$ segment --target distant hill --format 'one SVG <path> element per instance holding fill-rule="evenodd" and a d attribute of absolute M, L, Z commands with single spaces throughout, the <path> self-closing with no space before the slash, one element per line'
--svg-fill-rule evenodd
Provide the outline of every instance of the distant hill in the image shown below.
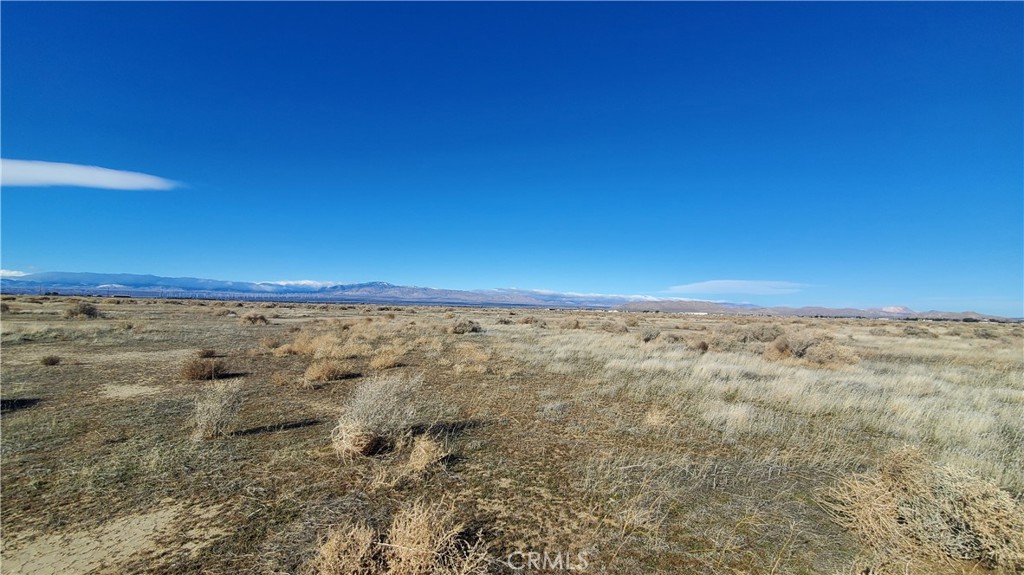
<path fill-rule="evenodd" d="M 904 319 L 997 320 L 1006 319 L 972 312 L 915 311 L 899 306 L 869 309 L 810 307 L 762 307 L 754 305 L 642 296 L 568 293 L 515 289 L 456 290 L 395 285 L 383 282 L 344 284 L 307 281 L 285 282 L 240 282 L 193 278 L 174 278 L 151 275 L 65 272 L 46 272 L 14 277 L 0 277 L 0 293 L 58 293 L 72 295 L 88 295 L 225 299 L 249 299 L 286 301 L 487 306 L 509 306 L 559 308 L 587 308 L 670 313 L 743 315 L 853 317 Z"/>
<path fill-rule="evenodd" d="M 631 302 L 620 305 L 619 309 L 630 311 L 663 312 L 668 313 L 716 313 L 734 315 L 744 315 L 810 317 L 866 318 L 885 319 L 928 319 L 994 321 L 1002 321 L 1008 318 L 986 315 L 970 311 L 962 312 L 929 311 L 918 312 L 905 307 L 893 307 L 862 309 L 850 308 L 806 307 L 774 307 L 744 306 L 709 302 L 675 301 L 665 300 L 663 301 Z"/>
<path fill-rule="evenodd" d="M 511 289 L 476 290 L 472 291 L 403 286 L 382 282 L 347 284 L 334 284 L 319 282 L 241 282 L 191 278 L 173 278 L 150 275 L 64 272 L 47 272 L 14 277 L 0 278 L 0 291 L 7 293 L 39 293 L 54 292 L 71 294 L 120 295 L 139 297 L 233 298 L 240 299 L 269 299 L 303 301 L 469 305 L 492 306 L 575 307 L 609 308 L 624 303 L 647 299 L 643 296 L 624 296 L 593 294 L 573 294 Z"/>

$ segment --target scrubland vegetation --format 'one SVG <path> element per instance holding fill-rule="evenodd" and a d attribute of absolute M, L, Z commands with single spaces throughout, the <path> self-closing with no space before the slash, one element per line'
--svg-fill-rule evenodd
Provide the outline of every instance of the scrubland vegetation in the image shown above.
<path fill-rule="evenodd" d="M 4 573 L 79 572 L 374 574 L 555 572 L 632 573 L 1024 573 L 1024 328 L 1014 324 L 765 318 L 601 312 L 83 299 L 7 295 L 2 320 L 2 512 Z"/>

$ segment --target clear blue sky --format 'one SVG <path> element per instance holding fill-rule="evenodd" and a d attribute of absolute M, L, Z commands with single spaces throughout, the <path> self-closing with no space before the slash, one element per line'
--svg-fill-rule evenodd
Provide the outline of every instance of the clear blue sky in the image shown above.
<path fill-rule="evenodd" d="M 1024 61 L 1024 3 L 486 3 L 100 3 L 4 3 L 2 9 L 2 156 L 9 159 L 68 163 L 150 174 L 182 184 L 172 190 L 115 190 L 84 187 L 6 185 L 2 192 L 2 267 L 7 270 L 125 272 L 224 279 L 373 281 L 450 288 L 510 287 L 791 304 L 868 307 L 891 305 L 1024 316 Z"/>

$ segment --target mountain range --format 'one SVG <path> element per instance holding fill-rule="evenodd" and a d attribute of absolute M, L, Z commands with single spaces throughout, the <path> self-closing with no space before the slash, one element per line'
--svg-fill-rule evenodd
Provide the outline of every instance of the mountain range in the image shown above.
<path fill-rule="evenodd" d="M 286 301 L 486 306 L 501 307 L 588 308 L 654 312 L 705 314 L 796 316 L 857 317 L 904 319 L 995 320 L 1006 319 L 972 312 L 915 311 L 901 306 L 865 309 L 813 307 L 767 307 L 745 304 L 633 295 L 584 294 L 517 289 L 458 290 L 405 286 L 381 282 L 346 284 L 308 281 L 244 282 L 191 278 L 174 278 L 151 275 L 66 272 L 45 272 L 25 275 L 0 277 L 0 293 L 15 293 L 119 296 L 224 299 L 248 299 Z"/>

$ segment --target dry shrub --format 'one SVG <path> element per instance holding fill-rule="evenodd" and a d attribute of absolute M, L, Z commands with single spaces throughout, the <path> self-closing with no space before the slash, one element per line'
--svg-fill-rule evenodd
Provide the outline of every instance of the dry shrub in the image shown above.
<path fill-rule="evenodd" d="M 66 310 L 64 314 L 67 319 L 95 319 L 100 317 L 100 312 L 94 305 L 86 302 L 79 302 L 74 306 Z"/>
<path fill-rule="evenodd" d="M 121 320 L 116 323 L 116 329 L 124 331 L 130 331 L 135 330 L 140 332 L 144 325 L 137 322 L 130 321 L 126 320 Z"/>
<path fill-rule="evenodd" d="M 228 427 L 237 414 L 241 405 L 241 398 L 237 383 L 219 382 L 202 394 L 196 399 L 194 417 L 196 426 L 192 436 L 193 440 L 211 439 L 224 435 Z"/>
<path fill-rule="evenodd" d="M 981 339 L 998 339 L 999 335 L 993 330 L 989 328 L 979 328 L 972 331 L 973 337 Z"/>
<path fill-rule="evenodd" d="M 624 321 L 625 325 L 628 327 L 638 327 L 640 323 L 640 319 L 636 316 L 632 315 L 628 315 Z"/>
<path fill-rule="evenodd" d="M 0 303 L 0 313 L 6 313 L 11 311 L 10 305 L 6 303 Z"/>
<path fill-rule="evenodd" d="M 252 312 L 245 314 L 240 320 L 241 325 L 268 325 L 269 321 L 264 315 Z"/>
<path fill-rule="evenodd" d="M 40 364 L 44 366 L 55 366 L 61 364 L 61 357 L 54 355 L 48 355 L 40 358 Z"/>
<path fill-rule="evenodd" d="M 926 328 L 915 325 L 907 325 L 903 330 L 904 335 L 909 337 L 928 338 L 933 339 L 938 337 L 938 335 Z"/>
<path fill-rule="evenodd" d="M 566 319 L 559 323 L 559 328 L 564 329 L 581 329 L 582 325 L 579 319 L 575 317 L 571 317 Z"/>
<path fill-rule="evenodd" d="M 626 325 L 620 322 L 616 322 L 606 321 L 601 324 L 601 330 L 610 333 L 619 334 L 624 333 L 628 333 L 628 329 Z"/>
<path fill-rule="evenodd" d="M 264 337 L 259 340 L 260 345 L 264 348 L 273 350 L 281 345 L 281 341 L 277 338 L 267 336 L 269 337 Z"/>
<path fill-rule="evenodd" d="M 814 345 L 810 346 L 802 357 L 806 361 L 812 364 L 823 367 L 835 367 L 854 364 L 860 361 L 860 359 L 851 348 L 841 345 L 829 338 Z"/>
<path fill-rule="evenodd" d="M 514 323 L 511 319 L 507 318 L 499 318 L 496 323 L 499 325 L 513 325 Z"/>
<path fill-rule="evenodd" d="M 222 361 L 209 358 L 193 358 L 185 363 L 181 369 L 181 374 L 185 379 L 197 381 L 202 380 L 211 380 L 216 379 L 221 376 L 226 372 L 226 366 Z"/>
<path fill-rule="evenodd" d="M 311 565 L 311 573 L 318 575 L 371 575 L 382 572 L 380 554 L 376 531 L 364 525 L 359 525 L 346 528 L 334 527 L 319 543 L 318 552 Z"/>
<path fill-rule="evenodd" d="M 403 351 L 393 346 L 389 346 L 384 348 L 379 349 L 369 362 L 369 367 L 374 370 L 382 370 L 402 366 L 401 359 L 404 354 Z"/>
<path fill-rule="evenodd" d="M 858 533 L 882 558 L 916 558 L 927 560 L 950 558 L 980 562 L 991 568 L 1017 573 L 1024 569 L 1024 507 L 1011 496 L 993 484 L 951 467 L 933 465 L 916 449 L 905 448 L 889 453 L 875 473 L 855 475 L 822 492 L 820 501 L 839 524 Z"/>
<path fill-rule="evenodd" d="M 271 382 L 275 385 L 281 386 L 285 385 L 289 385 L 298 379 L 292 374 L 282 371 L 278 371 L 271 374 Z"/>
<path fill-rule="evenodd" d="M 764 343 L 772 342 L 785 334 L 783 328 L 775 324 L 769 323 L 758 323 L 756 324 L 743 326 L 734 332 L 735 339 L 741 343 L 759 342 Z"/>
<path fill-rule="evenodd" d="M 684 341 L 684 338 L 678 334 L 665 332 L 660 332 L 656 337 L 657 341 L 661 343 L 668 344 L 676 344 Z"/>
<path fill-rule="evenodd" d="M 641 341 L 644 343 L 648 343 L 658 338 L 660 334 L 659 330 L 651 328 L 646 329 L 642 330 L 639 336 Z"/>
<path fill-rule="evenodd" d="M 476 322 L 471 320 L 461 319 L 452 324 L 448 329 L 448 333 L 457 334 L 478 333 L 483 332 L 483 328 Z"/>
<path fill-rule="evenodd" d="M 424 397 L 422 376 L 406 377 L 398 375 L 372 377 L 359 383 L 346 403 L 344 411 L 332 433 L 332 443 L 336 451 L 343 456 L 370 455 L 382 451 L 410 432 L 414 425 L 424 425 L 438 420 L 443 413 L 439 405 L 426 401 Z"/>
<path fill-rule="evenodd" d="M 325 359 L 315 361 L 306 368 L 304 375 L 304 379 L 309 382 L 316 382 L 320 383 L 324 382 L 333 381 L 346 378 L 350 373 L 342 362 L 335 360 Z"/>
<path fill-rule="evenodd" d="M 770 343 L 766 345 L 763 354 L 764 358 L 771 361 L 776 361 L 787 358 L 794 356 L 788 337 L 781 336 Z"/>
<path fill-rule="evenodd" d="M 528 316 L 521 319 L 519 323 L 526 325 L 532 325 L 539 328 L 547 328 L 547 323 L 542 319 L 531 316 Z"/>
<path fill-rule="evenodd" d="M 421 435 L 414 440 L 411 449 L 408 462 L 408 468 L 415 473 L 422 473 L 443 460 L 450 455 L 450 451 L 440 442 L 432 438 Z"/>
<path fill-rule="evenodd" d="M 346 458 L 358 455 L 365 456 L 372 456 L 389 449 L 393 444 L 392 440 L 343 417 L 332 431 L 331 439 L 333 447 L 338 454 Z"/>
<path fill-rule="evenodd" d="M 710 348 L 709 342 L 705 340 L 697 340 L 699 341 L 692 342 L 690 346 L 693 350 L 697 351 L 702 354 L 708 352 Z"/>
<path fill-rule="evenodd" d="M 763 358 L 774 361 L 789 358 L 798 358 L 809 364 L 821 367 L 835 367 L 857 363 L 859 359 L 851 348 L 837 344 L 829 334 L 809 332 L 801 332 L 796 334 L 780 336 L 764 347 Z"/>
<path fill-rule="evenodd" d="M 477 536 L 471 541 L 466 539 L 466 526 L 456 519 L 453 505 L 442 503 L 430 504 L 418 501 L 404 506 L 394 516 L 386 537 L 365 525 L 332 528 L 320 544 L 318 553 L 312 562 L 311 571 L 317 575 L 370 575 L 387 573 L 393 575 L 462 575 L 485 574 L 490 561 L 485 543 Z"/>
<path fill-rule="evenodd" d="M 388 542 L 384 553 L 389 573 L 396 575 L 425 575 L 429 574 L 444 575 L 486 573 L 489 560 L 485 544 L 478 538 L 473 544 L 464 540 L 465 525 L 457 520 L 452 504 L 438 503 L 434 504 L 418 501 L 403 508 L 394 516 L 387 536 Z"/>
<path fill-rule="evenodd" d="M 216 350 L 207 348 L 197 350 L 195 354 L 197 358 L 212 358 L 217 356 Z"/>

